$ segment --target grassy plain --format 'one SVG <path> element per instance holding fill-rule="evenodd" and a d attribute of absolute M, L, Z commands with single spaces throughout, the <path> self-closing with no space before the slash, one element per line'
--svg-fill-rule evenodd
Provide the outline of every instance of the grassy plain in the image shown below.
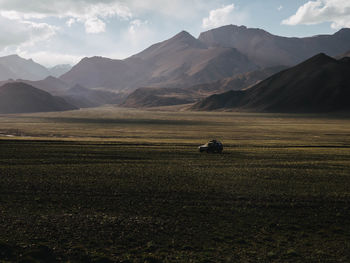
<path fill-rule="evenodd" d="M 347 116 L 267 114 L 139 111 L 107 107 L 73 112 L 0 116 L 0 261 L 47 262 L 59 261 L 82 262 L 350 262 L 350 120 Z M 196 146 L 212 138 L 221 139 L 225 147 L 223 155 L 199 154 Z"/>

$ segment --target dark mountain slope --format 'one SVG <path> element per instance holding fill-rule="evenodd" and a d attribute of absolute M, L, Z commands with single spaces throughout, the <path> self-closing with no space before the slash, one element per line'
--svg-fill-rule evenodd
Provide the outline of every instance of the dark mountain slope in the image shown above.
<path fill-rule="evenodd" d="M 350 29 L 343 29 L 332 35 L 321 35 L 303 38 L 290 38 L 273 35 L 263 30 L 241 26 L 228 25 L 201 33 L 198 39 L 209 46 L 216 46 L 236 48 L 240 52 L 248 57 L 250 60 L 264 68 L 277 65 L 293 66 L 319 53 L 325 53 L 330 56 L 336 56 L 344 53 L 349 50 L 350 44 Z"/>
<path fill-rule="evenodd" d="M 59 97 L 55 97 L 48 93 L 39 89 L 33 87 L 27 84 L 19 82 L 15 82 L 11 83 L 8 83 L 0 87 L 0 114 L 17 113 L 47 112 L 58 111 L 73 110 L 78 108 L 69 104 L 63 99 Z"/>
<path fill-rule="evenodd" d="M 211 110 L 224 109 L 243 110 L 263 112 L 321 112 L 344 111 L 350 110 L 350 105 L 349 101 L 350 95 L 350 60 L 346 58 L 339 60 L 334 59 L 323 54 L 319 54 L 304 62 L 290 69 L 278 73 L 247 90 L 243 91 L 233 91 L 209 97 L 202 101 L 194 105 L 192 109 L 199 110 Z"/>

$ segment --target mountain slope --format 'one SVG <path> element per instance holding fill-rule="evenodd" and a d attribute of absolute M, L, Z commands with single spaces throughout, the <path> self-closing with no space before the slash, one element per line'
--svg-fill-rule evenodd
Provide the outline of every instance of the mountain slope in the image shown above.
<path fill-rule="evenodd" d="M 349 50 L 350 42 L 350 29 L 343 29 L 332 35 L 321 35 L 312 37 L 300 38 L 292 38 L 276 36 L 260 29 L 248 28 L 244 26 L 239 27 L 232 25 L 228 25 L 201 33 L 198 39 L 209 46 L 213 46 L 230 47 L 235 48 L 240 52 L 248 57 L 252 61 L 262 67 L 269 67 L 279 65 L 293 66 L 319 53 L 325 53 L 330 56 L 335 56 L 344 53 Z"/>
<path fill-rule="evenodd" d="M 1 68 L 5 68 L 6 72 L 3 71 L 0 75 L 0 80 L 17 79 L 36 80 L 40 80 L 45 78 L 50 75 L 48 69 L 41 65 L 35 62 L 31 59 L 25 60 L 27 59 L 22 58 L 17 55 L 9 55 L 11 56 L 0 57 L 0 64 Z"/>
<path fill-rule="evenodd" d="M 252 85 L 271 76 L 272 75 L 282 70 L 286 69 L 286 67 L 281 66 L 279 67 L 270 68 L 237 75 L 233 77 L 227 78 L 213 82 L 182 88 L 140 88 L 131 93 L 121 105 L 125 107 L 131 107 L 135 108 L 142 107 L 152 107 L 176 105 L 192 103 L 216 93 L 224 92 L 230 90 L 239 90 L 248 88 Z"/>
<path fill-rule="evenodd" d="M 0 114 L 17 113 L 47 112 L 58 111 L 73 110 L 78 108 L 69 104 L 63 99 L 59 97 L 55 97 L 50 94 L 46 92 L 24 83 L 18 82 L 14 82 L 12 83 L 8 83 L 0 87 Z"/>
<path fill-rule="evenodd" d="M 9 83 L 22 82 L 29 85 L 39 89 L 47 92 L 53 95 L 58 96 L 65 99 L 69 103 L 79 108 L 84 108 L 100 106 L 106 104 L 117 104 L 121 102 L 125 98 L 125 94 L 120 93 L 116 93 L 104 90 L 89 89 L 76 85 L 75 87 L 71 87 L 63 81 L 54 77 L 50 76 L 42 80 L 36 81 L 20 80 L 16 81 L 12 80 L 6 81 L 0 81 L 0 86 Z"/>
<path fill-rule="evenodd" d="M 131 91 L 141 87 L 150 86 L 154 87 L 179 86 L 191 85 L 213 81 L 241 73 L 253 70 L 257 68 L 254 64 L 249 61 L 246 57 L 233 48 L 212 47 L 208 48 L 201 42 L 186 32 L 181 32 L 172 38 L 163 42 L 154 45 L 138 54 L 124 60 L 114 60 L 100 57 L 86 58 L 81 61 L 67 73 L 61 76 L 61 80 L 73 85 L 79 84 L 88 88 L 107 88 L 112 90 L 127 91 Z"/>
<path fill-rule="evenodd" d="M 55 77 L 50 76 L 42 80 L 34 81 L 20 79 L 14 80 L 13 79 L 5 81 L 0 81 L 0 86 L 1 86 L 8 83 L 12 83 L 21 82 L 47 92 L 53 95 L 55 95 L 59 96 L 63 94 L 70 88 L 69 85 L 59 79 L 55 78 Z"/>
<path fill-rule="evenodd" d="M 350 110 L 350 104 L 348 99 L 350 98 L 350 59 L 346 58 L 339 60 L 334 59 L 323 54 L 319 54 L 304 62 L 294 67 L 276 74 L 251 88 L 244 91 L 233 91 L 209 97 L 193 106 L 192 109 L 199 110 L 208 110 L 227 109 L 270 112 L 326 112 Z"/>
<path fill-rule="evenodd" d="M 57 77 L 57 78 L 66 73 L 70 70 L 71 70 L 72 66 L 68 64 L 59 64 L 61 65 L 57 65 L 53 67 L 49 68 L 49 72 L 51 76 L 56 77 Z"/>

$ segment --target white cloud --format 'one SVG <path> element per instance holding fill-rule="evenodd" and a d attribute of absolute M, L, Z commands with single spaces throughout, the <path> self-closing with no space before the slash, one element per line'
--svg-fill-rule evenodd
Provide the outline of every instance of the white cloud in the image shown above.
<path fill-rule="evenodd" d="M 98 0 L 100 1 L 86 0 L 75 1 L 69 0 L 50 0 L 49 5 L 46 1 L 38 0 L 32 0 L 24 5 L 22 0 L 0 0 L 0 15 L 12 20 L 19 20 L 42 19 L 50 17 L 55 17 L 67 19 L 66 25 L 71 26 L 73 23 L 80 22 L 84 24 L 87 33 L 97 33 L 104 32 L 106 25 L 104 19 L 112 17 L 119 17 L 120 19 L 127 20 L 131 19 L 133 15 L 128 7 L 116 0 Z"/>
<path fill-rule="evenodd" d="M 283 8 L 283 6 L 281 5 L 276 9 L 279 11 L 281 11 Z"/>
<path fill-rule="evenodd" d="M 331 22 L 331 28 L 338 29 L 344 27 L 350 27 L 350 0 L 315 0 L 308 2 L 299 8 L 295 14 L 287 19 L 282 21 L 282 24 L 289 25 L 298 25 L 303 24 L 308 25 L 319 24 L 325 22 Z"/>
<path fill-rule="evenodd" d="M 45 41 L 55 35 L 58 28 L 48 24 L 44 23 L 37 23 L 29 21 L 14 21 L 0 16 L 0 35 L 5 37 L 0 37 L 0 51 L 6 48 L 8 49 L 12 47 L 18 48 L 16 47 L 32 46 L 37 43 L 41 41 Z"/>
<path fill-rule="evenodd" d="M 66 24 L 69 28 L 70 27 L 77 22 L 77 20 L 73 18 L 70 18 L 70 19 L 66 21 Z"/>
<path fill-rule="evenodd" d="M 142 21 L 138 19 L 131 21 L 130 24 L 129 29 L 129 33 L 134 35 L 138 33 L 137 31 L 143 26 L 146 26 L 148 23 L 147 19 L 146 21 Z"/>
<path fill-rule="evenodd" d="M 202 27 L 206 29 L 214 28 L 228 24 L 230 24 L 232 20 L 233 12 L 235 8 L 235 4 L 231 4 L 214 10 L 211 10 L 208 17 L 204 18 L 202 22 Z"/>
<path fill-rule="evenodd" d="M 132 21 L 131 20 L 128 30 L 124 33 L 123 38 L 125 41 L 125 45 L 130 45 L 134 48 L 139 50 L 143 49 L 152 44 L 156 41 L 155 38 L 155 32 L 151 29 L 148 21 L 146 20 L 144 21 L 137 19 Z"/>
<path fill-rule="evenodd" d="M 106 30 L 106 24 L 101 20 L 95 17 L 96 18 L 90 18 L 85 21 L 85 28 L 87 33 L 92 33 L 92 34 L 105 32 Z"/>

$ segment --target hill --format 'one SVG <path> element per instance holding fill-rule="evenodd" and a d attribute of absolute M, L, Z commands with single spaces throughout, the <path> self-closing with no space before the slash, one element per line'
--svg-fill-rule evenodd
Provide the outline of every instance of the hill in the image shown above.
<path fill-rule="evenodd" d="M 43 79 L 50 75 L 49 70 L 43 66 L 35 62 L 31 59 L 24 59 L 17 55 L 9 55 L 11 56 L 0 57 L 0 63 L 1 69 L 5 69 L 5 71 L 0 70 L 2 72 L 0 75 L 0 80 L 16 79 L 37 80 Z"/>
<path fill-rule="evenodd" d="M 248 57 L 251 61 L 264 68 L 279 65 L 293 66 L 319 53 L 324 53 L 330 56 L 336 56 L 344 53 L 349 50 L 350 36 L 350 29 L 343 29 L 332 35 L 320 35 L 311 37 L 299 38 L 293 38 L 277 36 L 265 31 L 261 29 L 249 28 L 241 26 L 228 25 L 201 33 L 198 39 L 209 46 L 231 47 L 236 49 L 240 52 Z"/>
<path fill-rule="evenodd" d="M 150 107 L 167 106 L 192 103 L 211 95 L 231 90 L 239 90 L 248 88 L 252 85 L 271 76 L 275 73 L 287 68 L 282 66 L 261 70 L 255 71 L 237 75 L 233 77 L 227 78 L 209 83 L 182 88 L 140 88 L 131 93 L 121 105 L 125 107 L 131 107 L 135 108 L 142 107 Z"/>
<path fill-rule="evenodd" d="M 0 114 L 17 113 L 47 112 L 58 111 L 73 110 L 78 108 L 68 103 L 63 99 L 59 97 L 55 97 L 50 94 L 46 92 L 24 83 L 18 82 L 14 82 L 12 83 L 8 83 L 0 87 Z"/>
<path fill-rule="evenodd" d="M 88 88 L 107 88 L 112 90 L 125 91 L 131 91 L 141 87 L 164 87 L 185 86 L 214 81 L 237 74 L 251 71 L 258 68 L 236 49 L 231 48 L 213 47 L 208 47 L 200 41 L 192 36 L 188 33 L 183 31 L 172 38 L 163 42 L 155 44 L 142 52 L 124 60 L 116 60 L 100 57 L 85 58 L 82 60 L 67 73 L 63 75 L 60 79 L 72 85 L 79 84 Z"/>
<path fill-rule="evenodd" d="M 126 95 L 122 93 L 116 93 L 104 90 L 92 89 L 85 88 L 79 85 L 71 87 L 63 81 L 54 77 L 50 76 L 42 80 L 36 81 L 21 80 L 13 81 L 15 80 L 1 81 L 0 86 L 9 83 L 22 82 L 39 89 L 47 92 L 55 96 L 58 96 L 65 99 L 69 103 L 79 108 L 84 108 L 95 107 L 100 106 L 106 104 L 118 104 L 124 99 Z"/>
<path fill-rule="evenodd" d="M 195 110 L 214 110 L 223 109 L 264 112 L 288 112 L 292 113 L 303 112 L 321 112 L 344 111 L 350 110 L 350 105 L 348 99 L 350 96 L 350 77 L 349 73 L 350 67 L 350 61 L 347 57 L 340 60 L 333 59 L 324 54 L 319 54 L 304 62 L 294 67 L 276 74 L 251 88 L 243 91 L 230 91 L 226 93 L 211 96 L 196 104 L 191 108 Z"/>
<path fill-rule="evenodd" d="M 71 65 L 58 65 L 49 69 L 35 62 L 31 59 L 25 59 L 17 55 L 10 55 L 8 56 L 0 57 L 0 81 L 6 81 L 11 79 L 14 80 L 23 80 L 36 81 L 44 79 L 49 76 L 57 77 L 67 72 L 71 69 Z"/>

